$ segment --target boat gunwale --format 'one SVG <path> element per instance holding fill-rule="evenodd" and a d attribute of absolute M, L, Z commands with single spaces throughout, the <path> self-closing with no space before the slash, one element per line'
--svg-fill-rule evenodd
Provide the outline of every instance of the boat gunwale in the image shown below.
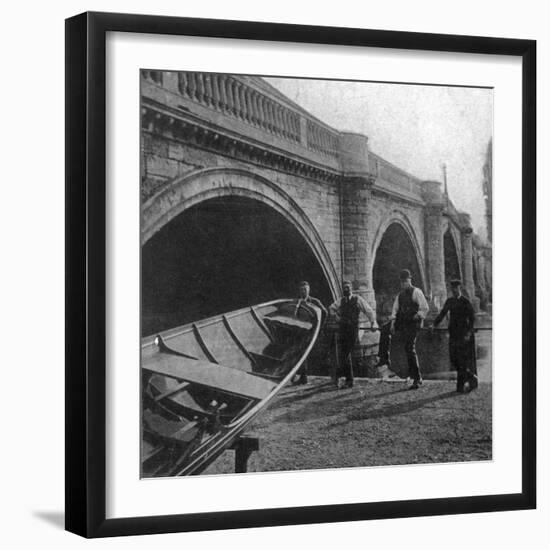
<path fill-rule="evenodd" d="M 177 331 L 179 327 L 156 332 L 142 338 L 142 342 L 141 347 L 142 351 L 148 347 L 155 345 L 154 341 L 157 336 L 162 335 L 163 340 L 166 341 L 173 338 L 192 331 L 193 330 L 192 325 L 195 325 L 199 328 L 205 328 L 222 320 L 223 316 L 230 319 L 250 312 L 251 305 L 243 308 L 222 314 L 218 314 L 208 318 L 197 321 L 192 321 L 184 324 L 182 329 L 178 332 L 170 333 L 170 331 Z M 252 307 L 261 308 L 278 304 L 279 303 L 295 301 L 290 299 L 278 299 L 263 303 Z M 143 340 L 149 340 L 144 343 Z"/>
<path fill-rule="evenodd" d="M 297 299 L 279 299 L 253 306 L 257 309 L 279 304 L 299 302 L 299 306 L 312 311 L 316 317 L 316 323 L 314 329 L 314 333 L 299 360 L 287 374 L 270 392 L 266 397 L 258 401 L 246 412 L 235 421 L 223 426 L 223 431 L 219 431 L 210 438 L 201 443 L 193 452 L 196 458 L 177 473 L 165 477 L 178 477 L 194 473 L 201 465 L 205 467 L 215 459 L 230 444 L 226 441 L 236 437 L 238 433 L 243 431 L 246 427 L 263 408 L 267 407 L 278 392 L 291 380 L 308 356 L 316 342 L 321 328 L 321 310 L 317 307 L 310 303 L 306 303 Z M 193 326 L 196 325 L 202 328 L 223 321 L 224 316 L 229 319 L 246 313 L 250 314 L 251 306 L 228 313 L 217 315 L 197 323 L 188 323 L 188 327 L 169 336 L 165 335 L 162 336 L 165 341 L 188 332 L 193 332 Z M 154 339 L 150 342 L 142 345 L 142 350 L 154 344 L 154 340 L 158 334 L 145 337 Z M 204 448 L 210 446 L 205 452 L 200 453 Z M 145 479 L 155 479 L 147 477 Z M 219 438 L 213 441 L 215 437 Z"/>

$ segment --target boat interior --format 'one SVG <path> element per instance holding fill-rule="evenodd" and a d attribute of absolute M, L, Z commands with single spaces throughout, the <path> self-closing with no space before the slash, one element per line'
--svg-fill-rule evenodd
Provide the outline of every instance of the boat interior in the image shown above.
<path fill-rule="evenodd" d="M 319 311 L 302 301 L 282 300 L 243 309 L 166 331 L 158 335 L 144 338 L 142 344 L 142 477 L 172 476 L 185 470 L 185 465 L 203 450 L 208 449 L 219 439 L 223 439 L 226 447 L 242 430 L 244 426 L 291 377 L 298 368 L 313 344 L 319 329 Z"/>

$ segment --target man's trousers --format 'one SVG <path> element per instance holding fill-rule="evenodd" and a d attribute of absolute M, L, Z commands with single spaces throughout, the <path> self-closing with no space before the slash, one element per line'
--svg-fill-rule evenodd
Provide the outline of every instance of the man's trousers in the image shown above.
<path fill-rule="evenodd" d="M 419 331 L 419 327 L 417 323 L 402 326 L 399 331 L 403 340 L 408 365 L 409 377 L 417 381 L 421 380 L 421 376 L 418 359 L 416 351 L 416 341 Z M 379 347 L 379 363 L 391 366 L 390 353 L 392 336 L 390 330 L 390 323 L 388 323 L 381 328 Z"/>
<path fill-rule="evenodd" d="M 358 327 L 346 327 L 340 329 L 338 337 L 339 343 L 338 341 L 339 362 L 342 373 L 345 377 L 347 383 L 353 383 L 354 377 L 352 359 L 352 352 L 358 340 Z"/>

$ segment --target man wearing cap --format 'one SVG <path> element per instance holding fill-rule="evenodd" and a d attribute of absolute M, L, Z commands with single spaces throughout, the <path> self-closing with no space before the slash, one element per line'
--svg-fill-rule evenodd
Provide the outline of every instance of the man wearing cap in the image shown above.
<path fill-rule="evenodd" d="M 361 314 L 367 317 L 372 327 L 375 321 L 375 314 L 373 310 L 365 300 L 359 295 L 353 294 L 352 289 L 352 283 L 349 281 L 343 281 L 343 297 L 332 304 L 329 309 L 330 314 L 333 315 L 338 322 L 338 343 L 337 347 L 339 367 L 342 369 L 346 382 L 346 387 L 353 387 L 354 381 L 352 359 L 352 352 L 354 347 L 358 340 L 359 332 L 359 322 Z M 334 382 L 338 387 L 338 371 L 334 375 Z"/>
<path fill-rule="evenodd" d="M 322 314 L 321 323 L 323 323 L 327 315 L 327 311 L 320 300 L 311 296 L 310 295 L 310 286 L 308 281 L 300 281 L 298 291 L 299 297 L 297 305 L 297 311 L 301 302 L 309 303 L 319 308 Z M 307 373 L 308 367 L 306 358 L 299 370 L 296 374 L 299 374 L 299 378 L 296 384 L 307 384 Z"/>
<path fill-rule="evenodd" d="M 399 331 L 404 341 L 404 347 L 408 364 L 409 376 L 414 381 L 410 389 L 418 389 L 422 382 L 422 378 L 415 346 L 417 337 L 429 309 L 428 304 L 422 290 L 412 285 L 412 277 L 409 269 L 403 269 L 399 274 L 401 291 L 395 298 L 389 325 L 381 333 L 379 349 L 379 365 L 384 364 L 390 365 L 391 338 L 395 331 Z"/>
<path fill-rule="evenodd" d="M 449 353 L 451 365 L 457 372 L 457 392 L 463 393 L 467 382 L 470 391 L 478 387 L 475 359 L 474 324 L 475 315 L 471 302 L 461 293 L 461 280 L 454 280 L 450 282 L 452 296 L 447 299 L 441 311 L 435 319 L 432 326 L 438 326 L 445 317 L 450 314 L 448 327 L 449 333 Z"/>

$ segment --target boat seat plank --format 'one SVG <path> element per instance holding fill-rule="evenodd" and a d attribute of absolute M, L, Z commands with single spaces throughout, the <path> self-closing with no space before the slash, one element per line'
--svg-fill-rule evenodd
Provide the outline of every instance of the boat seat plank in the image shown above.
<path fill-rule="evenodd" d="M 276 357 L 271 356 L 263 353 L 250 352 L 253 357 L 254 357 L 261 362 L 263 360 L 267 360 L 272 362 L 281 363 L 283 362 L 283 359 Z"/>
<path fill-rule="evenodd" d="M 254 376 L 243 371 L 206 361 L 194 360 L 167 354 L 159 354 L 144 359 L 142 368 L 150 372 L 199 385 L 250 399 L 261 400 L 266 397 L 277 385 L 276 383 Z"/>
<path fill-rule="evenodd" d="M 281 325 L 285 327 L 295 328 L 308 331 L 312 329 L 313 325 L 311 322 L 304 321 L 300 319 L 284 316 L 278 315 L 276 316 L 264 317 L 264 321 L 269 325 L 270 324 Z"/>
<path fill-rule="evenodd" d="M 154 398 L 155 402 L 161 401 L 167 397 L 171 396 L 184 390 L 190 386 L 190 382 L 182 382 L 176 386 L 158 395 Z"/>

